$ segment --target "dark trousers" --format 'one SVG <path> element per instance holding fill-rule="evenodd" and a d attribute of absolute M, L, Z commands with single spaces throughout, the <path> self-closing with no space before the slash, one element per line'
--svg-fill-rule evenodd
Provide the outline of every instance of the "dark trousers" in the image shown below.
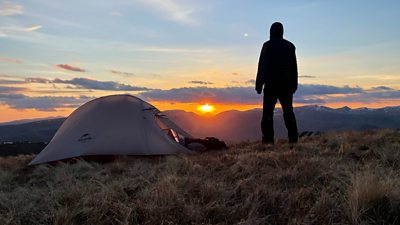
<path fill-rule="evenodd" d="M 274 111 L 278 98 L 283 110 L 283 115 L 286 127 L 288 131 L 289 142 L 297 142 L 298 133 L 295 115 L 293 111 L 293 94 L 285 95 L 277 95 L 265 93 L 263 100 L 263 114 L 261 123 L 261 127 L 263 136 L 263 142 L 273 142 L 274 140 L 273 116 Z"/>

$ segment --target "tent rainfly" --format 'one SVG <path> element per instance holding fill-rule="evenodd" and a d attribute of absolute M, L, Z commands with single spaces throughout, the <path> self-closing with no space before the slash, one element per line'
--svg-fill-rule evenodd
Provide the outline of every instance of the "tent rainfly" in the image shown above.
<path fill-rule="evenodd" d="M 74 111 L 66 120 L 58 130 L 50 142 L 37 156 L 29 165 L 33 165 L 84 156 L 127 155 L 163 155 L 185 153 L 195 153 L 179 143 L 186 137 L 192 136 L 180 128 L 170 120 L 156 108 L 150 104 L 136 97 L 129 95 L 112 95 L 95 99 L 84 104 Z"/>

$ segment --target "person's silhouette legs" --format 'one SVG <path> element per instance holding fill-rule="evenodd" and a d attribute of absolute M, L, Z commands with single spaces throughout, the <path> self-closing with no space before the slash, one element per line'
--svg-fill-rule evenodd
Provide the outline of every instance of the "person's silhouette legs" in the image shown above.
<path fill-rule="evenodd" d="M 283 115 L 285 123 L 288 133 L 289 143 L 297 143 L 298 139 L 298 132 L 296 120 L 295 115 L 293 111 L 293 97 L 294 96 L 290 95 L 279 96 L 279 100 L 283 110 Z"/>
<path fill-rule="evenodd" d="M 274 136 L 273 117 L 274 109 L 277 102 L 277 97 L 272 95 L 266 94 L 264 94 L 263 105 L 263 114 L 261 122 L 261 128 L 263 136 L 262 141 L 262 143 L 269 144 L 273 144 L 274 142 Z"/>
<path fill-rule="evenodd" d="M 298 139 L 298 132 L 296 120 L 295 115 L 293 111 L 293 95 L 283 95 L 278 97 L 270 94 L 264 94 L 263 105 L 263 114 L 261 124 L 262 135 L 263 133 L 262 143 L 270 144 L 274 144 L 274 135 L 273 116 L 276 103 L 278 99 L 282 107 L 284 120 L 288 133 L 289 143 L 297 143 Z"/>

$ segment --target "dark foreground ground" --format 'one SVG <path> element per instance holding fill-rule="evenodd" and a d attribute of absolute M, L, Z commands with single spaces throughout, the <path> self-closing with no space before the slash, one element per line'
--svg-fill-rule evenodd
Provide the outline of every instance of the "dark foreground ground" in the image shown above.
<path fill-rule="evenodd" d="M 316 137 L 307 137 L 298 144 L 293 146 L 282 141 L 274 146 L 264 146 L 254 142 L 238 144 L 225 151 L 203 153 L 198 155 L 137 158 L 127 157 L 105 164 L 81 161 L 73 164 L 59 163 L 55 165 L 25 166 L 34 156 L 21 156 L 0 158 L 0 224 L 186 224 L 400 224 L 400 130 L 381 130 L 377 131 L 332 133 Z"/>

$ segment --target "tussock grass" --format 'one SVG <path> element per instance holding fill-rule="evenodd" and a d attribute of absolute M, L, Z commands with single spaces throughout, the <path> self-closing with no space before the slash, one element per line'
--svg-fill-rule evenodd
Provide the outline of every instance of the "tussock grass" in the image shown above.
<path fill-rule="evenodd" d="M 356 224 L 363 224 L 365 220 L 373 224 L 400 224 L 400 197 L 399 193 L 400 183 L 397 175 L 391 174 L 394 171 L 385 171 L 388 169 L 382 168 L 374 168 L 359 172 L 355 174 L 351 177 L 351 182 L 348 191 L 348 204 L 349 204 L 352 221 Z"/>
<path fill-rule="evenodd" d="M 160 157 L 124 157 L 110 163 L 103 164 L 94 162 L 79 161 L 73 164 L 61 163 L 31 167 L 26 166 L 34 155 L 0 158 L 0 224 L 214 224 L 400 224 L 400 218 L 400 130 L 380 130 L 378 131 L 330 133 L 317 137 L 306 137 L 296 145 L 291 145 L 281 140 L 275 147 L 254 142 L 245 142 L 232 146 L 229 150 L 203 153 L 196 155 L 184 155 Z"/>

